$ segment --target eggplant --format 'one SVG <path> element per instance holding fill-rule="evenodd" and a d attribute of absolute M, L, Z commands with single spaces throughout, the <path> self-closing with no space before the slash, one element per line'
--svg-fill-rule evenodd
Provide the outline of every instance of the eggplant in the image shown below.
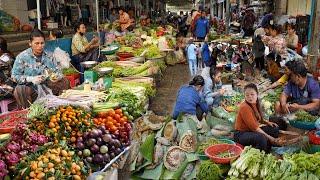
<path fill-rule="evenodd" d="M 76 146 L 79 150 L 83 150 L 85 147 L 83 143 L 81 142 L 77 142 Z"/>
<path fill-rule="evenodd" d="M 118 147 L 115 151 L 115 154 L 118 155 L 123 151 L 119 148 Z"/>
<path fill-rule="evenodd" d="M 107 153 L 103 155 L 104 161 L 104 162 L 109 163 L 110 161 L 110 157 L 108 153 Z"/>
<path fill-rule="evenodd" d="M 105 134 L 103 137 L 104 142 L 109 143 L 112 139 L 112 135 L 108 134 Z"/>
<path fill-rule="evenodd" d="M 85 139 L 89 139 L 90 137 L 89 138 L 90 133 L 88 132 L 84 132 L 83 135 L 84 140 Z"/>
<path fill-rule="evenodd" d="M 93 138 L 97 138 L 99 135 L 99 133 L 97 129 L 93 129 L 90 133 L 90 137 Z"/>
<path fill-rule="evenodd" d="M 83 153 L 82 151 L 78 151 L 77 155 L 78 153 L 78 157 L 79 155 L 80 157 L 84 154 Z"/>
<path fill-rule="evenodd" d="M 83 155 L 86 157 L 90 156 L 91 155 L 91 151 L 88 149 L 84 149 L 83 151 Z"/>
<path fill-rule="evenodd" d="M 102 154 L 106 154 L 108 151 L 108 147 L 105 145 L 104 145 L 100 147 L 100 153 Z"/>
<path fill-rule="evenodd" d="M 97 137 L 101 137 L 103 133 L 102 132 L 100 129 L 97 129 L 98 135 Z"/>
<path fill-rule="evenodd" d="M 109 154 L 111 159 L 115 158 L 115 156 L 116 156 L 114 152 L 112 152 Z"/>
<path fill-rule="evenodd" d="M 102 134 L 106 134 L 106 130 L 105 126 L 100 126 L 98 127 L 100 131 L 101 129 Z"/>
<path fill-rule="evenodd" d="M 104 140 L 103 142 L 102 138 L 98 137 L 96 140 L 96 144 L 99 146 L 102 146 L 104 144 Z"/>
<path fill-rule="evenodd" d="M 121 146 L 121 144 L 119 140 L 117 139 L 115 139 L 113 143 L 116 148 L 122 147 Z"/>
<path fill-rule="evenodd" d="M 104 161 L 104 157 L 100 154 L 96 154 L 93 158 L 93 162 L 97 164 L 102 164 Z"/>
<path fill-rule="evenodd" d="M 83 137 L 78 137 L 77 140 L 77 142 L 83 142 Z"/>
<path fill-rule="evenodd" d="M 100 149 L 98 145 L 94 144 L 90 149 L 93 154 L 98 153 Z"/>
<path fill-rule="evenodd" d="M 92 138 L 91 137 L 88 141 L 87 139 L 86 145 L 90 147 L 94 145 L 95 143 L 96 145 L 96 139 Z"/>
<path fill-rule="evenodd" d="M 91 157 L 87 157 L 86 160 L 87 162 L 91 163 L 93 160 L 93 158 Z"/>

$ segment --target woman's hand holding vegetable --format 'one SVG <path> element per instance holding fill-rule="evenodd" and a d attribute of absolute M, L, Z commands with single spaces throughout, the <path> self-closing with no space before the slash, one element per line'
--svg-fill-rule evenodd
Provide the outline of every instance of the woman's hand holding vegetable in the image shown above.
<path fill-rule="evenodd" d="M 296 103 L 292 103 L 294 104 L 289 104 L 288 106 L 291 111 L 296 111 L 300 109 L 300 105 Z"/>

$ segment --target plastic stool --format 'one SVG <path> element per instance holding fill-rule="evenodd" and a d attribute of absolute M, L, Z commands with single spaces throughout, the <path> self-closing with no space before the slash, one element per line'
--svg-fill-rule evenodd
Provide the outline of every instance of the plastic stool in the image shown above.
<path fill-rule="evenodd" d="M 0 103 L 1 113 L 5 113 L 8 112 L 8 105 L 14 102 L 14 100 L 12 99 L 4 99 L 6 100 L 1 100 Z"/>

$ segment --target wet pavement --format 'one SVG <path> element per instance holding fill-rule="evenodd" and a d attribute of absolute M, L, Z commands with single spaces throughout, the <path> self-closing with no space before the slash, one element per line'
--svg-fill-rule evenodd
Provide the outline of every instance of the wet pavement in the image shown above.
<path fill-rule="evenodd" d="M 149 109 L 155 112 L 156 114 L 165 116 L 166 115 L 171 115 L 175 104 L 176 96 L 178 91 L 181 86 L 188 83 L 190 79 L 189 71 L 188 69 L 188 65 L 181 64 L 177 64 L 173 66 L 168 66 L 163 74 L 159 83 L 157 83 L 157 92 L 156 96 L 151 99 Z"/>

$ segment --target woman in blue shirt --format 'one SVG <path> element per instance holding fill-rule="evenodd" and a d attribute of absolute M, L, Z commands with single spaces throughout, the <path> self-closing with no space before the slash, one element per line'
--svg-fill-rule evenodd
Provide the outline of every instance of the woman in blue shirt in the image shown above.
<path fill-rule="evenodd" d="M 195 120 L 199 119 L 203 119 L 199 115 L 197 119 L 197 112 L 203 112 L 198 114 L 208 113 L 208 108 L 207 103 L 206 103 L 201 95 L 205 82 L 202 76 L 198 75 L 193 78 L 193 79 L 189 84 L 189 85 L 182 86 L 178 92 L 178 93 L 174 110 L 173 114 L 173 118 L 176 119 L 179 115 L 183 115 L 188 116 Z"/>

